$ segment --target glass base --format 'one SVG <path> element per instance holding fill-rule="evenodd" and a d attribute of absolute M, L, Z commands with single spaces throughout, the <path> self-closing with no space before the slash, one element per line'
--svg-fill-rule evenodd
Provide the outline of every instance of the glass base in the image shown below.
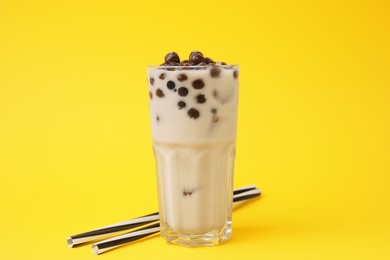
<path fill-rule="evenodd" d="M 188 247 L 209 246 L 216 246 L 229 239 L 232 233 L 231 223 L 230 221 L 220 230 L 213 230 L 209 232 L 200 234 L 182 234 L 172 231 L 167 225 L 165 231 L 161 232 L 162 237 L 165 239 L 168 244 L 172 244 L 177 245 Z"/>

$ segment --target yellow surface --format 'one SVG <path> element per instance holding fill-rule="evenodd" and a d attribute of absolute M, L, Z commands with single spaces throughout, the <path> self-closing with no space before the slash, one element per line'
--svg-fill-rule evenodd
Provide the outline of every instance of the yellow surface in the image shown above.
<path fill-rule="evenodd" d="M 210 259 L 390 259 L 390 141 L 390 40 L 389 4 L 384 1 L 192 1 L 22 1 L 0 0 L 0 259 L 132 259 Z M 234 211 L 234 234 L 232 239 L 220 247 L 191 249 L 166 245 L 162 239 L 157 237 L 133 244 L 100 256 L 93 255 L 89 246 L 71 249 L 66 246 L 66 236 L 149 213 L 157 209 L 155 176 L 149 125 L 146 64 L 160 64 L 165 53 L 174 50 L 185 56 L 195 48 L 216 59 L 241 64 L 240 86 L 239 126 L 235 180 L 235 187 L 254 183 L 264 190 L 264 197 Z"/>

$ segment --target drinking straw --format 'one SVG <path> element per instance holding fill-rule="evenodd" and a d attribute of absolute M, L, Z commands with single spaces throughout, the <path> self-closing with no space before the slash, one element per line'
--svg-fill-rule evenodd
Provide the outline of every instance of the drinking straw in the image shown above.
<path fill-rule="evenodd" d="M 127 233 L 99 242 L 92 245 L 92 251 L 96 254 L 100 254 L 111 250 L 129 243 L 157 233 L 160 231 L 160 227 L 159 222 L 144 227 Z M 257 189 L 249 190 L 237 194 L 233 196 L 233 202 L 235 203 L 242 202 L 261 195 L 261 191 Z"/>
<path fill-rule="evenodd" d="M 98 240 L 120 231 L 126 230 L 140 226 L 159 220 L 159 216 L 158 211 L 154 213 L 150 214 L 144 216 L 107 226 L 83 233 L 75 235 L 68 237 L 67 242 L 70 247 L 72 247 L 92 241 Z"/>
<path fill-rule="evenodd" d="M 68 237 L 67 241 L 68 247 L 75 247 L 75 246 L 98 240 L 103 239 L 118 232 L 134 228 L 160 220 L 159 219 L 159 212 L 155 212 L 150 214 L 139 217 L 134 219 L 123 221 L 118 223 L 103 227 L 79 234 Z M 237 195 L 248 191 L 256 189 L 256 185 L 248 185 L 234 190 L 233 195 Z"/>

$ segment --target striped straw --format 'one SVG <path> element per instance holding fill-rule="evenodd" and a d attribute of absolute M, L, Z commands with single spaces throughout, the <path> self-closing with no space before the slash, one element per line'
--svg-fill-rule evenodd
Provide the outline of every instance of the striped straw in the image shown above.
<path fill-rule="evenodd" d="M 92 251 L 97 255 L 114 249 L 134 241 L 150 236 L 159 232 L 160 232 L 160 226 L 159 222 L 152 224 L 125 234 L 121 235 L 96 243 L 92 245 Z"/>
<path fill-rule="evenodd" d="M 127 244 L 134 241 L 139 240 L 146 237 L 159 232 L 160 228 L 159 222 L 130 232 L 96 243 L 92 245 L 92 251 L 96 254 L 100 254 L 111 250 Z M 257 189 L 247 190 L 241 193 L 239 193 L 233 196 L 233 202 L 235 203 L 242 202 L 261 195 L 261 191 Z"/>
<path fill-rule="evenodd" d="M 68 246 L 72 247 L 94 241 L 100 240 L 110 236 L 118 232 L 134 228 L 160 220 L 159 219 L 159 215 L 158 211 L 153 213 L 133 219 L 121 222 L 111 225 L 92 230 L 87 232 L 75 235 L 68 237 L 67 242 Z M 235 190 L 234 189 L 233 195 L 235 195 L 248 191 L 255 189 L 255 185 L 248 185 Z"/>
<path fill-rule="evenodd" d="M 140 226 L 159 220 L 159 214 L 160 213 L 156 212 L 151 214 L 140 217 L 134 219 L 121 222 L 111 225 L 107 226 L 87 232 L 72 236 L 68 237 L 67 242 L 70 247 L 75 247 L 73 246 L 80 245 L 92 241 L 98 240 L 120 231 L 126 230 Z"/>

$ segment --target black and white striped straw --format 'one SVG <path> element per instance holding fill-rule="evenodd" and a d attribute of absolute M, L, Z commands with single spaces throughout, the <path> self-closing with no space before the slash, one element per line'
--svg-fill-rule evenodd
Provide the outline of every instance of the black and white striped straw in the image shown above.
<path fill-rule="evenodd" d="M 131 242 L 150 236 L 159 232 L 160 232 L 160 223 L 158 222 L 144 227 L 115 237 L 96 243 L 92 245 L 92 251 L 96 254 L 100 254 L 114 249 L 125 245 Z"/>
<path fill-rule="evenodd" d="M 89 231 L 84 233 L 79 234 L 68 237 L 67 241 L 68 247 L 73 247 L 87 243 L 103 239 L 108 237 L 118 232 L 134 228 L 154 222 L 159 220 L 159 212 L 154 213 L 150 214 L 133 219 L 121 222 Z M 233 196 L 240 194 L 244 192 L 256 189 L 256 185 L 248 185 L 235 190 L 234 189 Z"/>
<path fill-rule="evenodd" d="M 134 219 L 121 222 L 90 231 L 68 237 L 67 242 L 70 247 L 74 247 L 74 246 L 101 239 L 118 232 L 121 231 L 130 229 L 150 223 L 154 222 L 159 220 L 159 214 L 160 213 L 156 212 L 151 214 L 140 217 Z"/>
<path fill-rule="evenodd" d="M 127 244 L 129 243 L 146 237 L 157 233 L 160 231 L 160 227 L 159 222 L 121 235 L 99 242 L 92 245 L 92 251 L 96 254 L 100 254 L 111 250 Z M 233 197 L 233 201 L 236 205 L 236 203 L 241 202 L 257 197 L 261 195 L 261 191 L 257 189 L 250 189 L 240 193 L 236 193 Z"/>

